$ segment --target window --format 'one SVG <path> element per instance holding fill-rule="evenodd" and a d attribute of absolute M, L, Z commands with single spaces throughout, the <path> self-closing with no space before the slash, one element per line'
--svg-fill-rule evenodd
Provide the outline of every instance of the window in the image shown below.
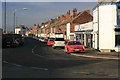
<path fill-rule="evenodd" d="M 118 5 L 117 16 L 117 25 L 120 25 L 120 5 Z"/>
<path fill-rule="evenodd" d="M 115 35 L 115 46 L 120 46 L 120 35 Z"/>
<path fill-rule="evenodd" d="M 64 38 L 56 38 L 55 41 L 65 41 Z"/>

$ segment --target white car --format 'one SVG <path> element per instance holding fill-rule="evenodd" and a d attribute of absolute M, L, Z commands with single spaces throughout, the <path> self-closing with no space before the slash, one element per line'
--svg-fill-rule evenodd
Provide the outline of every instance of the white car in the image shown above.
<path fill-rule="evenodd" d="M 57 47 L 64 47 L 65 46 L 65 42 L 64 38 L 55 38 L 54 41 L 54 43 L 52 47 L 55 49 Z"/>

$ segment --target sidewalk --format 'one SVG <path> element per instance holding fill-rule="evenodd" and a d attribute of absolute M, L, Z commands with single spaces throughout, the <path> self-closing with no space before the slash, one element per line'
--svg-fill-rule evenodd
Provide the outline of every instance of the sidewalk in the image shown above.
<path fill-rule="evenodd" d="M 85 51 L 85 53 L 72 53 L 71 55 L 83 57 L 95 58 L 104 59 L 109 59 L 116 60 L 120 60 L 120 52 L 114 52 L 102 53 L 99 51 L 94 49 L 90 49 L 88 47 Z"/>

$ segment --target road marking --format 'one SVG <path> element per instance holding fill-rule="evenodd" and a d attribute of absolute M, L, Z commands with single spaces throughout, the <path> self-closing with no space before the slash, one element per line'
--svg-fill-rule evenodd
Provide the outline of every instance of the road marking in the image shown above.
<path fill-rule="evenodd" d="M 13 65 L 19 67 L 27 67 L 19 64 L 14 63 L 10 63 L 6 61 L 2 61 L 2 62 Z M 45 68 L 33 67 L 28 67 L 31 68 L 36 69 L 43 70 L 47 71 L 49 69 Z"/>
<path fill-rule="evenodd" d="M 73 72 L 76 74 L 90 74 L 90 72 Z"/>
<path fill-rule="evenodd" d="M 7 61 L 3 61 L 1 62 L 8 63 Z"/>
<path fill-rule="evenodd" d="M 22 65 L 16 64 L 12 64 L 18 67 L 22 67 Z"/>
<path fill-rule="evenodd" d="M 94 56 L 83 55 L 77 54 L 71 54 L 71 55 L 84 57 L 93 58 L 98 58 L 107 59 L 120 60 L 119 58 L 118 58 L 110 57 L 112 58 L 108 57 L 104 57 Z"/>
<path fill-rule="evenodd" d="M 23 66 L 18 64 L 12 63 L 10 63 L 6 61 L 1 61 L 8 64 L 14 65 L 18 67 L 22 67 Z"/>
<path fill-rule="evenodd" d="M 37 56 L 45 58 L 47 58 L 38 54 L 35 54 L 34 50 L 38 45 L 34 46 L 32 49 L 32 53 Z"/>
<path fill-rule="evenodd" d="M 47 71 L 49 69 L 45 68 L 41 68 L 35 67 L 30 67 L 34 69 L 46 70 Z"/>
<path fill-rule="evenodd" d="M 38 54 L 34 54 L 37 56 L 45 58 L 47 58 Z"/>

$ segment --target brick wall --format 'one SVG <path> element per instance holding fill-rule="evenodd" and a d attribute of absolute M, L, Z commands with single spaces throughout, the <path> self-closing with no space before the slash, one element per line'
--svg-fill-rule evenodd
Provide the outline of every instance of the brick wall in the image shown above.
<path fill-rule="evenodd" d="M 66 16 L 66 20 L 69 20 L 70 18 L 70 11 L 71 10 L 67 11 Z"/>
<path fill-rule="evenodd" d="M 77 23 L 81 24 L 90 22 L 94 19 L 93 18 L 87 11 L 84 11 L 78 18 L 73 21 L 73 23 Z"/>
<path fill-rule="evenodd" d="M 70 23 L 70 32 L 73 33 L 74 31 L 74 24 L 72 23 Z"/>

